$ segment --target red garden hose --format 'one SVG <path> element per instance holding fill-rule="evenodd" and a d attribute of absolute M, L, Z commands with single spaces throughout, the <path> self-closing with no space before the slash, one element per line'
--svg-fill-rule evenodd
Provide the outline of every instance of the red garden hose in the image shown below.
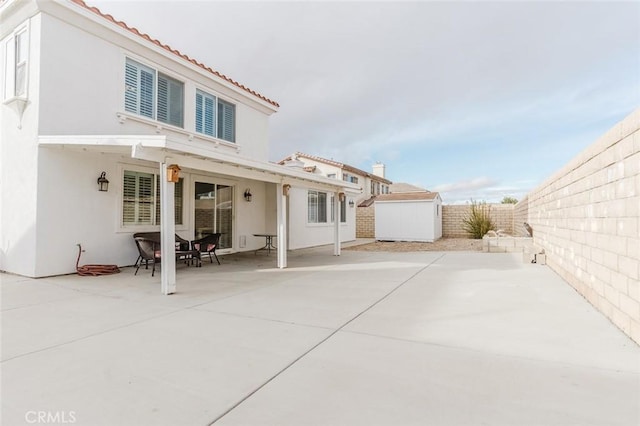
<path fill-rule="evenodd" d="M 82 251 L 83 251 L 81 245 L 77 244 L 79 248 L 79 252 L 76 264 L 76 268 L 78 275 L 85 276 L 92 276 L 107 275 L 121 272 L 120 271 L 117 265 L 88 265 L 78 266 Z"/>

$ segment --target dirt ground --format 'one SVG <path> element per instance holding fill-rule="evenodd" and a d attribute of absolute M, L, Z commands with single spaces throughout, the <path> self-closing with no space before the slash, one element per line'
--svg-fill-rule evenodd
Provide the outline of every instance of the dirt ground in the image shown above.
<path fill-rule="evenodd" d="M 482 251 L 482 239 L 442 238 L 433 243 L 417 242 L 387 242 L 377 241 L 365 244 L 343 248 L 343 250 L 364 251 L 377 251 L 400 252 L 427 251 Z"/>

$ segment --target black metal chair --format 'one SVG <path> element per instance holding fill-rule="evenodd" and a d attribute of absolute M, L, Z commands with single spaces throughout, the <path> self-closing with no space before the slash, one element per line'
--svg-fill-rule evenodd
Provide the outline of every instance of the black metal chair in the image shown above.
<path fill-rule="evenodd" d="M 134 275 L 136 275 L 143 261 L 144 261 L 148 268 L 148 263 L 151 262 L 152 264 L 152 277 L 154 276 L 155 270 L 155 265 L 161 261 L 160 244 L 154 240 L 143 237 L 134 237 L 135 242 L 139 252 L 139 257 L 140 261 L 137 264 L 136 270 Z"/>
<path fill-rule="evenodd" d="M 158 250 L 160 250 L 161 244 L 160 240 L 161 236 L 160 232 L 146 232 L 134 233 L 133 236 L 134 239 L 140 237 L 152 241 L 157 244 Z M 175 234 L 176 250 L 185 251 L 190 251 L 190 242 L 187 240 L 182 238 L 177 234 Z M 142 260 L 142 256 L 139 255 L 134 265 L 134 266 L 138 267 L 138 263 Z M 146 262 L 148 267 L 148 260 L 147 262 Z"/>
<path fill-rule="evenodd" d="M 219 245 L 220 238 L 222 234 L 220 233 L 213 233 L 199 239 L 191 241 L 191 249 L 196 251 L 202 254 L 204 253 L 208 254 L 210 259 L 211 263 L 213 263 L 213 259 L 211 255 L 215 256 L 218 264 L 220 265 L 220 262 L 215 251 Z"/>

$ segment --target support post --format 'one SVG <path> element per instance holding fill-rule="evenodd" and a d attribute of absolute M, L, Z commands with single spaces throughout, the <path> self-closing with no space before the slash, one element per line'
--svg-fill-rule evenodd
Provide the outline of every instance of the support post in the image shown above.
<path fill-rule="evenodd" d="M 167 161 L 160 163 L 160 177 L 159 181 L 160 189 L 160 215 L 161 251 L 162 255 L 161 264 L 161 290 L 164 295 L 174 294 L 176 290 L 175 235 L 175 201 L 174 197 L 175 189 L 175 183 L 167 181 Z"/>
<path fill-rule="evenodd" d="M 277 264 L 278 268 L 282 269 L 287 267 L 287 237 L 286 233 L 287 215 L 286 207 L 287 205 L 287 196 L 284 190 L 284 185 L 278 182 L 276 191 L 277 217 L 277 249 L 278 259 Z"/>
<path fill-rule="evenodd" d="M 334 256 L 340 256 L 341 252 L 341 248 L 340 225 L 341 221 L 340 220 L 340 192 L 334 192 L 334 199 L 333 207 L 334 211 L 333 213 L 334 221 Z"/>

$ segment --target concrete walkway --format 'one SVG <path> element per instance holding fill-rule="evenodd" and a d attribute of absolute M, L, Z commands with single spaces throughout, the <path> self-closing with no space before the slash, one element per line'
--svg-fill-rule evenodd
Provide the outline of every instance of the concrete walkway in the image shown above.
<path fill-rule="evenodd" d="M 222 264 L 197 268 L 181 266 L 178 271 L 178 294 L 162 297 L 158 278 L 143 270 L 135 277 L 131 268 L 118 275 L 94 278 L 70 276 L 34 280 L 2 274 L 2 420 L 4 425 L 36 424 L 37 415 L 62 424 L 95 425 L 479 425 L 640 425 L 640 348 L 628 339 L 547 267 L 522 263 L 520 257 L 507 254 L 461 253 L 379 253 L 346 251 L 338 258 L 331 256 L 331 247 L 291 253 L 288 270 L 274 270 L 275 256 L 246 254 L 223 257 Z"/>

